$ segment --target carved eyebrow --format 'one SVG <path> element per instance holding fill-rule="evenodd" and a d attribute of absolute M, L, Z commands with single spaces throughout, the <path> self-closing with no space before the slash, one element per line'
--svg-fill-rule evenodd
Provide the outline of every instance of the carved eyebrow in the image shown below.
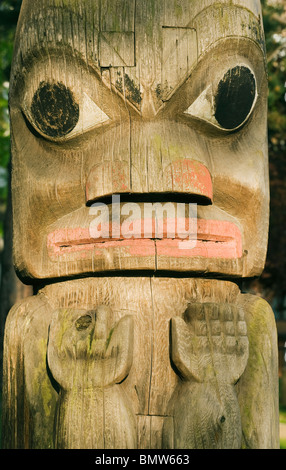
<path fill-rule="evenodd" d="M 132 78 L 129 79 L 128 74 L 123 74 L 124 90 L 117 86 L 110 80 L 108 84 L 103 75 L 109 72 L 110 67 L 117 69 L 120 64 L 123 71 L 125 66 L 135 66 L 135 55 L 134 32 L 116 32 L 100 31 L 99 19 L 90 18 L 87 14 L 83 3 L 83 14 L 81 15 L 70 5 L 64 9 L 56 7 L 50 8 L 46 5 L 38 15 L 30 8 L 27 1 L 24 9 L 24 13 L 21 17 L 15 42 L 16 43 L 11 78 L 11 89 L 17 87 L 18 83 L 22 84 L 22 78 L 29 73 L 33 66 L 38 66 L 39 62 L 51 61 L 54 57 L 58 62 L 69 63 L 73 66 L 73 61 L 79 68 L 84 67 L 86 71 L 91 71 L 106 89 L 105 93 L 115 92 L 120 100 L 127 98 L 126 102 L 136 113 L 140 112 L 138 106 L 141 100 L 139 87 L 132 83 Z M 122 47 L 116 52 L 118 41 Z M 111 27 L 107 23 L 104 28 Z M 106 53 L 106 59 L 102 59 Z M 126 27 L 130 28 L 128 23 Z"/>

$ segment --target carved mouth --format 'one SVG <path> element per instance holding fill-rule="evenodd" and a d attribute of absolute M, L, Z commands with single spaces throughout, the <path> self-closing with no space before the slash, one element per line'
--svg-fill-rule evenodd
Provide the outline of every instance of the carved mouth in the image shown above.
<path fill-rule="evenodd" d="M 240 230 L 235 224 L 228 221 L 214 220 L 198 219 L 195 225 L 196 229 L 191 236 L 184 239 L 175 234 L 175 236 L 170 236 L 166 229 L 166 225 L 167 221 L 165 221 L 161 236 L 153 236 L 145 237 L 140 229 L 143 225 L 143 220 L 136 220 L 139 230 L 135 230 L 130 238 L 124 238 L 120 230 L 120 236 L 114 237 L 111 232 L 109 237 L 100 237 L 96 238 L 91 236 L 90 228 L 60 228 L 48 234 L 47 241 L 48 254 L 52 258 L 56 258 L 67 255 L 79 254 L 81 258 L 86 258 L 91 256 L 99 256 L 105 251 L 122 249 L 122 254 L 126 253 L 127 256 L 148 257 L 153 256 L 183 258 L 181 257 L 194 258 L 204 257 L 203 258 L 237 259 L 242 257 L 242 239 Z M 186 225 L 190 219 L 185 219 Z"/>

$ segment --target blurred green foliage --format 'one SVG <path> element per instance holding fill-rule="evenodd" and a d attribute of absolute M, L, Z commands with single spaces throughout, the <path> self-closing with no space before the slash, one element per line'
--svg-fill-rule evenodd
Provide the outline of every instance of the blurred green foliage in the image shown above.
<path fill-rule="evenodd" d="M 0 235 L 3 230 L 3 214 L 7 198 L 8 178 L 8 166 L 10 158 L 10 132 L 8 108 L 8 103 L 9 81 L 12 56 L 15 31 L 18 17 L 22 0 L 0 0 L 0 212 L 2 217 L 0 217 Z"/>
<path fill-rule="evenodd" d="M 285 149 L 286 121 L 286 30 L 286 9 L 285 2 L 278 3 L 274 6 L 265 0 L 263 0 L 263 17 L 265 33 L 268 62 L 269 86 L 269 104 L 268 123 L 269 129 L 270 145 L 273 150 Z"/>
<path fill-rule="evenodd" d="M 286 319 L 286 271 L 285 267 L 286 253 L 286 4 L 284 0 L 277 1 L 271 0 L 262 0 L 263 19 L 265 34 L 268 65 L 268 86 L 269 90 L 268 101 L 269 168 L 270 178 L 270 222 L 268 252 L 265 269 L 259 281 L 260 285 L 258 290 L 262 291 L 264 297 L 272 304 L 277 319 Z"/>

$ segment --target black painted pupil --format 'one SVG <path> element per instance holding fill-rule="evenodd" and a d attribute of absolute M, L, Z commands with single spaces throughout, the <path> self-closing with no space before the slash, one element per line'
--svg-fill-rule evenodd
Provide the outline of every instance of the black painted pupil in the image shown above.
<path fill-rule="evenodd" d="M 244 66 L 236 66 L 227 72 L 219 83 L 217 93 L 215 99 L 215 117 L 218 123 L 225 129 L 233 129 L 239 126 L 247 117 L 252 107 L 255 97 L 255 90 L 256 88 L 255 79 L 250 69 Z"/>
<path fill-rule="evenodd" d="M 41 82 L 39 87 L 34 96 L 32 101 L 31 110 L 32 116 L 39 129 L 46 135 L 50 137 L 63 137 L 74 129 L 79 119 L 79 106 L 76 102 L 70 89 L 60 82 L 55 83 Z"/>

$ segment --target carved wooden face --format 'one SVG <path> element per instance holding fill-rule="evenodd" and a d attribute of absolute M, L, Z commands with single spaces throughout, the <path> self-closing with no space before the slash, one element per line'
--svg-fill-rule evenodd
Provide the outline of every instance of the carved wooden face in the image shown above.
<path fill-rule="evenodd" d="M 137 2 L 133 0 L 98 0 L 51 2 L 42 0 L 37 9 L 24 0 L 17 35 L 11 83 L 10 107 L 11 111 L 13 164 L 14 252 L 15 265 L 21 276 L 29 278 L 57 278 L 111 271 L 150 270 L 222 274 L 236 277 L 258 275 L 263 269 L 267 245 L 268 225 L 268 178 L 266 124 L 267 112 L 267 88 L 260 7 L 256 0 L 222 0 L 220 4 L 210 0 L 173 0 Z M 190 248 L 181 247 L 182 240 L 177 232 L 170 238 L 164 229 L 160 235 L 143 231 L 147 205 L 168 203 L 177 213 L 165 211 L 165 226 L 173 217 L 178 223 L 178 207 L 186 209 L 182 217 L 188 217 L 189 203 L 197 206 L 197 241 Z M 98 215 L 93 203 L 103 204 L 107 212 L 99 225 L 101 231 L 106 220 L 129 224 L 128 236 L 113 226 L 98 238 L 89 230 Z M 120 196 L 121 205 L 111 204 L 115 194 Z M 151 228 L 154 214 L 151 210 Z"/>

